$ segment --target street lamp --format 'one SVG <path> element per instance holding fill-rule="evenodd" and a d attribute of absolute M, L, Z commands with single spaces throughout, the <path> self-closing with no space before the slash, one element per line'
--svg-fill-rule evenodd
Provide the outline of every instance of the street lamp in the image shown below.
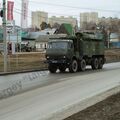
<path fill-rule="evenodd" d="M 111 31 L 109 29 L 107 32 L 108 38 L 107 47 L 110 48 L 110 37 Z"/>

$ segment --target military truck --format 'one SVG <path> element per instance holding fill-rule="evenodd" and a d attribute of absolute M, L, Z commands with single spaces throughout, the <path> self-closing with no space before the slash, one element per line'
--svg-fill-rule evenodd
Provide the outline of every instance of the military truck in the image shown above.
<path fill-rule="evenodd" d="M 56 38 L 49 40 L 47 49 L 46 50 L 46 61 L 48 64 L 48 68 L 51 73 L 55 73 L 57 70 L 58 69 L 62 72 L 63 72 L 68 68 L 70 73 L 71 72 L 74 73 L 78 71 L 85 71 L 87 65 L 89 65 L 91 66 L 93 70 L 100 69 L 102 69 L 105 62 L 104 49 L 104 37 L 102 33 L 98 31 L 86 31 L 82 32 L 78 32 L 73 36 L 64 37 Z"/>

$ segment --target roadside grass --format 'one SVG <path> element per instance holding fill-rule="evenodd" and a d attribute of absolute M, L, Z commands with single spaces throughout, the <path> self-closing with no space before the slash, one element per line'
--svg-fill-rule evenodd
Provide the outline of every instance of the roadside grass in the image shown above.
<path fill-rule="evenodd" d="M 25 71 L 30 70 L 34 70 L 38 69 L 36 70 L 47 68 L 47 64 L 44 63 L 45 57 L 46 56 L 42 53 L 22 53 L 24 54 L 9 55 L 6 57 L 8 58 L 7 65 L 8 66 L 7 71 L 10 72 L 22 71 L 27 70 Z M 3 72 L 4 68 L 3 57 L 1 54 L 0 59 L 0 72 Z"/>

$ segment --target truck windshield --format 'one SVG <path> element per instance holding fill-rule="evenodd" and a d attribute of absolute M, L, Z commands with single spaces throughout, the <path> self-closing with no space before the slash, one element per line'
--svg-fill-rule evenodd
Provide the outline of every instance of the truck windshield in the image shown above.
<path fill-rule="evenodd" d="M 51 48 L 49 49 L 53 48 L 57 48 L 60 49 L 58 48 L 64 49 L 68 47 L 68 43 L 66 42 L 51 42 L 49 43 L 48 44 L 48 48 Z"/>

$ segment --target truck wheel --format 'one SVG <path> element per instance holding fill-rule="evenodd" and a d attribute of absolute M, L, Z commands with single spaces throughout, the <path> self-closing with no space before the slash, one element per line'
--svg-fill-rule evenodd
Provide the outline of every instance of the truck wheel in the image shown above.
<path fill-rule="evenodd" d="M 102 69 L 103 67 L 103 60 L 104 59 L 100 58 L 98 60 L 99 66 L 98 64 L 98 69 Z"/>
<path fill-rule="evenodd" d="M 61 66 L 59 68 L 60 72 L 65 72 L 66 68 L 67 67 Z"/>
<path fill-rule="evenodd" d="M 98 64 L 99 66 L 98 59 L 97 58 L 93 58 L 92 63 L 92 69 L 94 70 L 98 69 Z"/>
<path fill-rule="evenodd" d="M 48 68 L 51 73 L 55 73 L 57 69 L 57 66 L 52 64 L 49 64 Z"/>
<path fill-rule="evenodd" d="M 77 60 L 73 59 L 75 60 L 72 60 L 72 62 L 69 67 L 69 71 L 72 73 L 73 73 L 77 72 L 78 68 L 78 64 Z"/>
<path fill-rule="evenodd" d="M 83 58 L 80 62 L 80 71 L 85 71 L 86 67 L 86 62 Z"/>

